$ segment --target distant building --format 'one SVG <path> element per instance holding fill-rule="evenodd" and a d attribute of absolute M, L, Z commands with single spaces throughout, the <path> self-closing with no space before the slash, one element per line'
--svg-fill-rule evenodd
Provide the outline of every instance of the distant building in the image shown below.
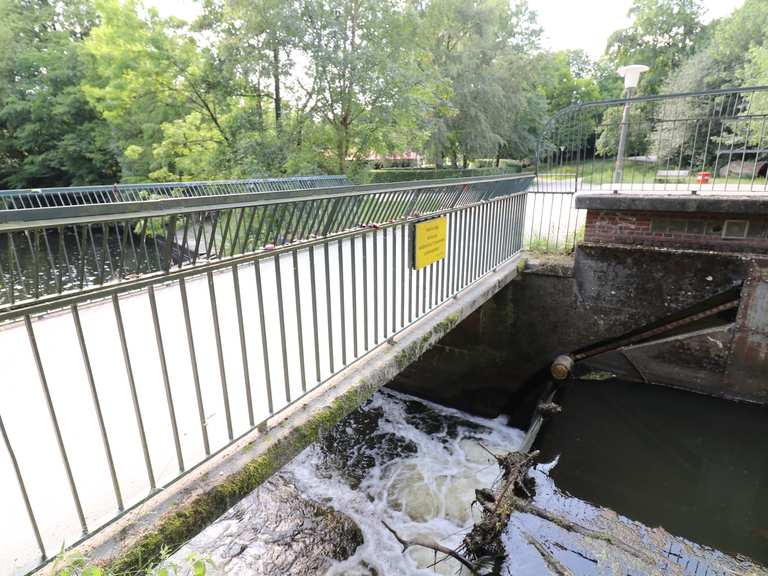
<path fill-rule="evenodd" d="M 369 154 L 366 161 L 371 168 L 414 168 L 421 167 L 422 163 L 422 156 L 415 152 L 409 151 L 399 154 L 393 154 L 381 155 L 374 153 Z"/>

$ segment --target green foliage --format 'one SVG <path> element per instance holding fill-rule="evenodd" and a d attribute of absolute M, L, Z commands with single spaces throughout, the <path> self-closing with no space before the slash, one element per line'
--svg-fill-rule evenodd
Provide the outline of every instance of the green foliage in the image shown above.
<path fill-rule="evenodd" d="M 422 22 L 420 35 L 426 45 L 426 57 L 438 79 L 437 85 L 445 88 L 432 106 L 427 109 L 425 120 L 429 137 L 426 146 L 429 157 L 439 166 L 447 160 L 456 167 L 460 159 L 465 169 L 471 159 L 493 157 L 525 158 L 531 154 L 546 112 L 546 100 L 537 88 L 539 76 L 535 63 L 541 31 L 526 1 L 485 0 L 469 3 L 459 0 L 448 0 L 423 4 L 417 12 Z"/>
<path fill-rule="evenodd" d="M 742 85 L 761 85 L 764 78 L 761 72 L 761 64 L 763 48 L 768 38 L 768 4 L 762 0 L 745 0 L 744 4 L 728 16 L 712 23 L 703 38 L 696 53 L 686 59 L 664 85 L 664 91 L 688 91 L 712 89 Z"/>
<path fill-rule="evenodd" d="M 86 99 L 80 85 L 84 75 L 84 65 L 78 49 L 82 40 L 97 22 L 98 17 L 90 0 L 62 1 L 29 0 L 23 3 L 17 0 L 0 0 L 0 159 L 0 185 L 8 187 L 27 187 L 114 182 L 119 176 L 111 145 L 108 128 Z"/>
<path fill-rule="evenodd" d="M 701 25 L 699 0 L 634 0 L 631 25 L 613 36 L 605 57 L 594 63 L 579 49 L 548 53 L 540 48 L 541 28 L 525 0 L 202 0 L 202 15 L 193 22 L 163 17 L 137 0 L 0 0 L 0 106 L 0 182 L 9 187 L 339 173 L 364 181 L 368 156 L 418 152 L 440 168 L 495 167 L 510 159 L 517 166 L 532 159 L 543 127 L 554 112 L 571 104 L 621 95 L 621 80 L 615 73 L 616 65 L 646 60 L 654 70 L 643 79 L 645 93 L 656 90 L 662 81 L 695 84 L 704 76 L 716 84 L 727 78 L 760 81 L 768 74 L 768 56 L 762 48 L 768 17 L 762 0 L 750 0 L 730 18 L 705 29 Z M 595 117 L 567 127 L 561 137 L 579 148 L 595 146 L 594 131 L 603 119 Z M 612 133 L 599 133 L 599 151 L 610 154 Z M 682 63 L 681 72 L 669 76 Z"/>
<path fill-rule="evenodd" d="M 641 77 L 640 91 L 647 94 L 657 93 L 664 82 L 676 68 L 695 52 L 703 25 L 701 21 L 703 10 L 700 0 L 634 0 L 628 14 L 632 21 L 628 28 L 614 32 L 608 41 L 607 54 L 610 60 L 617 66 L 632 64 L 647 64 L 651 69 Z"/>
<path fill-rule="evenodd" d="M 647 106 L 635 105 L 630 108 L 625 155 L 632 156 L 645 155 L 648 150 L 651 127 L 648 121 Z M 615 106 L 608 109 L 601 119 L 600 134 L 596 143 L 596 153 L 601 156 L 616 156 L 618 149 L 619 137 L 622 125 L 623 113 L 623 107 Z"/>
<path fill-rule="evenodd" d="M 70 555 L 62 554 L 55 559 L 51 572 L 54 576 L 172 576 L 190 572 L 195 576 L 206 576 L 209 569 L 215 568 L 213 561 L 196 553 L 189 554 L 183 563 L 179 564 L 167 561 L 171 551 L 165 546 L 157 560 L 163 565 L 145 565 L 130 571 L 117 571 L 113 568 L 92 564 L 83 555 Z"/>

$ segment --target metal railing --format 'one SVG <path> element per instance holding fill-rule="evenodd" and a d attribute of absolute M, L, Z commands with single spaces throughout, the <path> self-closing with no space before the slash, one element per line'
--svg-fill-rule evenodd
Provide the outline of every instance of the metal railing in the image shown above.
<path fill-rule="evenodd" d="M 170 270 L 194 266 L 202 262 L 245 254 L 265 247 L 270 248 L 353 229 L 490 199 L 511 189 L 524 190 L 532 178 L 524 175 L 510 178 L 493 177 L 409 183 L 385 186 L 375 185 L 265 192 L 232 193 L 226 196 L 173 198 L 104 204 L 34 208 L 0 211 L 0 308 L 16 306 L 33 299 L 49 298 L 125 280 L 140 274 L 156 273 L 162 275 Z"/>
<path fill-rule="evenodd" d="M 573 194 L 580 192 L 606 192 L 755 194 L 768 192 L 768 87 L 761 86 L 619 99 L 582 103 L 561 110 L 548 122 L 537 146 L 537 175 L 533 198 L 541 207 L 538 222 L 534 221 L 528 237 L 531 245 L 559 250 L 572 248 L 583 229 L 585 214 L 574 207 Z"/>
<path fill-rule="evenodd" d="M 21 238 L 53 274 L 60 264 L 82 268 L 86 256 L 99 263 L 95 280 L 74 270 L 76 281 L 46 296 L 33 290 L 38 281 L 9 289 L 7 258 L 4 262 L 6 303 L 0 311 L 0 353 L 5 377 L 0 392 L 0 485 L 6 502 L 0 532 L 8 558 L 0 551 L 0 566 L 13 561 L 11 573 L 23 573 L 119 517 L 176 480 L 507 261 L 521 250 L 525 231 L 526 193 L 532 174 L 400 185 L 234 195 L 214 198 L 178 198 L 134 204 L 59 207 L 0 212 L 0 228 L 11 260 L 19 256 Z M 412 266 L 412 226 L 422 219 L 445 217 L 447 241 L 445 258 L 418 270 Z M 193 254 L 174 260 L 168 247 L 173 238 Z M 52 250 L 67 240 L 66 229 L 75 240 L 72 251 Z M 144 267 L 148 254 L 154 254 L 154 267 Z"/>
<path fill-rule="evenodd" d="M 351 181 L 345 176 L 321 175 L 311 176 L 234 180 L 123 184 L 27 189 L 0 190 L 0 210 L 14 210 L 19 209 L 124 202 L 138 202 L 155 199 L 216 196 L 220 195 L 335 187 L 351 185 Z"/>

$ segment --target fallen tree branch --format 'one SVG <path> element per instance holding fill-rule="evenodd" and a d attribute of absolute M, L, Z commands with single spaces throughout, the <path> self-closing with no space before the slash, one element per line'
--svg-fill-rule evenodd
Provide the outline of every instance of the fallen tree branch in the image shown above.
<path fill-rule="evenodd" d="M 521 512 L 534 515 L 544 520 L 552 523 L 566 530 L 580 535 L 589 538 L 603 541 L 642 561 L 652 565 L 655 563 L 653 559 L 640 549 L 630 545 L 623 540 L 614 536 L 609 533 L 588 528 L 559 516 L 552 513 L 531 503 L 525 502 L 518 502 L 516 507 Z"/>
<path fill-rule="evenodd" d="M 551 570 L 559 576 L 574 576 L 570 570 L 559 562 L 549 550 L 540 542 L 530 535 L 526 533 L 525 536 L 528 543 L 535 548 L 540 555 Z"/>
<path fill-rule="evenodd" d="M 395 530 L 382 520 L 382 523 L 387 529 L 403 547 L 403 552 L 413 546 L 423 547 L 444 554 L 453 558 L 470 570 L 473 575 L 478 575 L 479 571 L 476 565 L 470 560 L 466 558 L 456 551 L 452 549 L 435 542 L 426 540 L 422 538 L 406 539 L 402 538 Z"/>

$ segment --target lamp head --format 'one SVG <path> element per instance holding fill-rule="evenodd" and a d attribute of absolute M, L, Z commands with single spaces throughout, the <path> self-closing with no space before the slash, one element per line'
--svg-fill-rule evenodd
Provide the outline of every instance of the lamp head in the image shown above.
<path fill-rule="evenodd" d="M 624 85 L 625 89 L 634 88 L 638 86 L 640 74 L 649 70 L 648 66 L 640 64 L 636 64 L 619 67 L 618 70 L 618 74 L 624 77 Z"/>

